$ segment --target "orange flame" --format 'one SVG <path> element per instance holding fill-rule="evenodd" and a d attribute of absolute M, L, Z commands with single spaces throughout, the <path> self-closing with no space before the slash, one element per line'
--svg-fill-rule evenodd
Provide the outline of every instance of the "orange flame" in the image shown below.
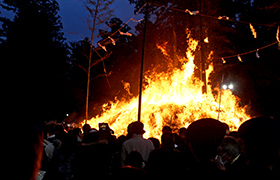
<path fill-rule="evenodd" d="M 195 67 L 194 60 L 194 52 L 198 45 L 198 41 L 189 37 L 189 47 L 186 52 L 186 58 L 181 58 L 180 60 L 183 65 L 181 69 L 174 69 L 172 74 L 163 74 L 165 73 L 153 74 L 144 78 L 148 84 L 143 88 L 142 101 L 141 122 L 143 122 L 146 132 L 143 137 L 155 137 L 160 139 L 160 137 L 163 126 L 168 125 L 174 130 L 177 130 L 182 127 L 186 127 L 195 120 L 208 117 L 217 119 L 219 107 L 219 97 L 213 95 L 212 90 L 210 85 L 207 85 L 207 94 L 202 94 L 202 88 L 203 82 L 194 76 L 194 71 Z M 127 101 L 119 100 L 116 97 L 116 102 L 109 102 L 103 105 L 103 112 L 100 116 L 94 117 L 90 120 L 88 122 L 91 126 L 97 128 L 99 122 L 107 122 L 114 131 L 117 136 L 123 135 L 127 134 L 127 126 L 132 122 L 137 120 L 138 106 L 138 97 L 134 97 Z M 242 121 L 250 118 L 250 116 L 246 114 L 245 109 L 247 107 L 238 107 L 239 98 L 233 95 L 230 90 L 222 90 L 222 101 L 220 109 L 220 121 L 225 122 L 230 126 L 231 130 L 235 130 L 238 128 Z M 213 65 L 210 65 L 206 72 L 206 78 L 208 78 L 210 73 L 213 71 Z M 164 55 L 168 56 L 164 48 L 157 44 L 157 47 L 162 51 Z M 129 93 L 129 84 L 124 83 L 124 87 Z M 212 51 L 208 57 L 211 60 Z M 214 90 L 220 92 L 220 88 Z"/>

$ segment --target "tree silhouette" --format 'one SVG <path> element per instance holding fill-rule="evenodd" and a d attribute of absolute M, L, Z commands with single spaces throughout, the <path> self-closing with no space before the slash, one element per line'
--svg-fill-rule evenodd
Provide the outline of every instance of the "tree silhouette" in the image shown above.
<path fill-rule="evenodd" d="M 63 118 L 68 108 L 72 106 L 70 102 L 70 95 L 65 91 L 68 87 L 67 83 L 68 63 L 68 51 L 65 43 L 62 31 L 62 24 L 58 14 L 59 6 L 55 0 L 42 0 L 16 1 L 4 0 L 1 7 L 14 11 L 15 15 L 14 20 L 4 20 L 2 26 L 2 41 L 0 45 L 1 53 L 4 62 L 8 62 L 7 68 L 12 72 L 9 77 L 12 89 L 16 90 L 12 96 L 15 99 L 12 101 L 16 111 L 24 111 L 20 113 L 32 112 L 32 117 L 44 120 L 52 118 Z M 25 106 L 28 102 L 29 107 Z"/>

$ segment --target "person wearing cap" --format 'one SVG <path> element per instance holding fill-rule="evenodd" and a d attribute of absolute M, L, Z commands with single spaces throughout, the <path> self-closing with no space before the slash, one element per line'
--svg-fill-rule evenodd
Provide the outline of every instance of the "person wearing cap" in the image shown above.
<path fill-rule="evenodd" d="M 154 145 L 153 144 L 150 140 L 143 138 L 143 135 L 145 132 L 143 123 L 136 121 L 137 122 L 132 122 L 132 123 L 128 125 L 128 131 L 130 135 L 131 133 L 131 138 L 123 143 L 122 147 L 121 156 L 121 161 L 123 166 L 124 164 L 124 162 L 128 154 L 133 151 L 137 151 L 141 154 L 144 161 L 145 162 L 147 162 L 149 157 L 150 152 L 154 149 Z"/>

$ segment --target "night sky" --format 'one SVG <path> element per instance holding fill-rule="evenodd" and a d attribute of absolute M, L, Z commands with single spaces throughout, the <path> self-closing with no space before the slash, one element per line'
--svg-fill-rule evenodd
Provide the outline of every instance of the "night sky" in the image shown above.
<path fill-rule="evenodd" d="M 84 37 L 90 37 L 90 31 L 87 27 L 85 20 L 88 16 L 88 13 L 83 5 L 82 0 L 57 0 L 60 6 L 60 10 L 59 14 L 61 17 L 62 22 L 63 26 L 63 32 L 65 33 L 65 37 L 67 41 L 76 41 L 84 39 Z M 133 15 L 134 10 L 134 6 L 129 4 L 128 0 L 116 0 L 113 4 L 112 8 L 115 8 L 114 15 L 119 18 L 123 21 L 125 22 L 130 19 Z M 0 8 L 1 14 L 0 16 L 4 17 L 8 17 L 12 19 L 13 19 L 13 15 L 14 16 L 12 12 L 8 12 Z M 100 27 L 102 29 L 106 29 L 107 27 L 104 23 L 104 26 L 98 27 L 96 27 L 97 31 Z M 135 24 L 132 23 L 128 25 L 132 28 L 133 31 Z"/>
<path fill-rule="evenodd" d="M 88 13 L 82 3 L 81 0 L 57 0 L 60 6 L 60 10 L 59 15 L 61 16 L 63 25 L 63 31 L 68 42 L 69 41 L 80 40 L 84 38 L 85 37 L 90 37 L 90 31 L 87 27 L 85 20 L 87 18 L 88 14 Z M 129 18 L 133 16 L 134 7 L 126 0 L 116 0 L 112 8 L 116 8 L 114 13 L 116 17 L 120 18 L 122 21 L 126 22 Z M 108 27 L 104 24 L 104 28 L 103 26 L 95 28 L 98 30 L 99 28 L 104 29 Z M 130 25 L 133 26 L 133 24 Z"/>

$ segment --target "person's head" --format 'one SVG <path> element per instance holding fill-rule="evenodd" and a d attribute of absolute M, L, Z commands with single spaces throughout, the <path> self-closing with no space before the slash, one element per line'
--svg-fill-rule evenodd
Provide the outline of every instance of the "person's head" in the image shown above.
<path fill-rule="evenodd" d="M 160 145 L 164 148 L 166 148 L 173 149 L 174 147 L 174 137 L 172 133 L 170 132 L 166 132 L 162 134 L 161 139 L 162 144 Z"/>
<path fill-rule="evenodd" d="M 83 128 L 82 126 L 83 132 L 85 134 L 87 134 L 89 130 L 90 131 L 91 130 L 91 126 L 88 124 L 84 124 Z"/>
<path fill-rule="evenodd" d="M 17 128 L 16 132 L 20 135 L 22 135 L 21 140 L 20 138 L 15 142 L 16 141 L 11 141 L 11 145 L 6 147 L 12 150 L 16 150 L 14 151 L 9 152 L 12 159 L 9 159 L 9 163 L 13 163 L 12 165 L 13 170 L 17 169 L 18 171 L 17 173 L 8 175 L 10 179 L 19 179 L 36 180 L 36 178 L 41 167 L 41 163 L 43 155 L 43 137 L 42 135 L 35 126 L 28 124 L 27 126 L 26 124 Z"/>
<path fill-rule="evenodd" d="M 253 164 L 262 166 L 267 167 L 271 165 L 275 161 L 276 161 L 279 155 L 280 145 L 280 124 L 279 120 L 267 117 L 257 117 L 244 122 L 239 128 L 238 131 L 239 137 L 244 141 L 245 154 L 249 160 L 249 164 Z"/>
<path fill-rule="evenodd" d="M 78 141 L 81 142 L 83 137 L 83 136 L 82 132 L 80 128 L 74 128 L 74 129 L 69 131 L 68 134 L 72 134 L 71 133 L 76 136 Z"/>
<path fill-rule="evenodd" d="M 223 122 L 224 127 L 225 125 L 226 131 L 226 135 L 229 135 L 230 131 L 230 129 L 228 125 L 228 124 Z"/>
<path fill-rule="evenodd" d="M 97 129 L 93 128 L 94 129 L 89 130 L 87 134 L 88 139 L 89 143 L 96 142 L 99 140 L 99 133 Z"/>
<path fill-rule="evenodd" d="M 151 137 L 147 139 L 151 140 L 149 141 L 153 141 L 152 142 L 155 148 L 159 148 L 160 146 L 160 142 L 157 138 Z"/>
<path fill-rule="evenodd" d="M 222 161 L 225 163 L 229 162 L 230 164 L 240 153 L 240 148 L 236 138 L 229 136 L 225 136 L 223 140 L 222 141 L 220 150 L 220 154 L 222 158 Z"/>
<path fill-rule="evenodd" d="M 64 135 L 61 146 L 61 150 L 63 150 L 63 152 L 71 152 L 77 148 L 79 144 L 78 138 L 77 137 L 74 131 L 72 130 L 69 131 L 69 132 Z"/>
<path fill-rule="evenodd" d="M 181 129 L 180 127 L 179 133 L 180 137 L 184 139 L 186 139 L 187 129 L 188 128 L 183 127 Z"/>
<path fill-rule="evenodd" d="M 206 119 L 201 119 L 193 122 L 188 128 L 187 135 L 187 139 L 190 144 L 190 147 L 193 152 L 193 153 L 198 161 L 209 161 L 216 156 L 218 147 L 222 141 L 224 136 L 225 136 L 226 130 L 225 126 L 219 121 L 214 119 L 208 118 L 204 118 Z"/>
<path fill-rule="evenodd" d="M 172 133 L 172 131 L 170 127 L 171 126 L 164 126 L 162 130 L 162 133 L 168 132 Z"/>
<path fill-rule="evenodd" d="M 128 133 L 135 134 L 139 134 L 143 135 L 145 132 L 144 128 L 144 124 L 142 122 L 136 121 L 134 123 L 133 121 L 130 125 L 129 123 L 128 129 Z"/>
<path fill-rule="evenodd" d="M 143 163 L 143 159 L 141 154 L 137 151 L 131 151 L 127 156 L 124 162 L 125 165 L 129 165 L 137 168 L 142 168 Z"/>
<path fill-rule="evenodd" d="M 54 128 L 54 134 L 57 134 L 55 135 L 60 134 L 64 134 L 65 132 L 64 128 L 62 124 L 59 124 L 57 123 Z"/>
<path fill-rule="evenodd" d="M 118 172 L 116 176 L 118 178 L 120 178 L 124 180 L 129 180 L 134 179 L 139 180 L 137 179 L 141 180 L 143 179 L 143 180 L 147 178 L 146 172 L 143 169 L 134 167 L 133 166 L 125 165 L 127 166 L 123 166 Z"/>
<path fill-rule="evenodd" d="M 76 135 L 77 136 L 82 136 L 82 132 L 80 128 L 74 128 L 72 131 L 72 133 Z"/>
<path fill-rule="evenodd" d="M 49 139 L 47 138 L 55 132 L 53 132 L 55 124 L 53 123 L 49 123 L 51 124 L 46 124 L 43 126 L 43 130 L 44 138 L 47 139 Z"/>

